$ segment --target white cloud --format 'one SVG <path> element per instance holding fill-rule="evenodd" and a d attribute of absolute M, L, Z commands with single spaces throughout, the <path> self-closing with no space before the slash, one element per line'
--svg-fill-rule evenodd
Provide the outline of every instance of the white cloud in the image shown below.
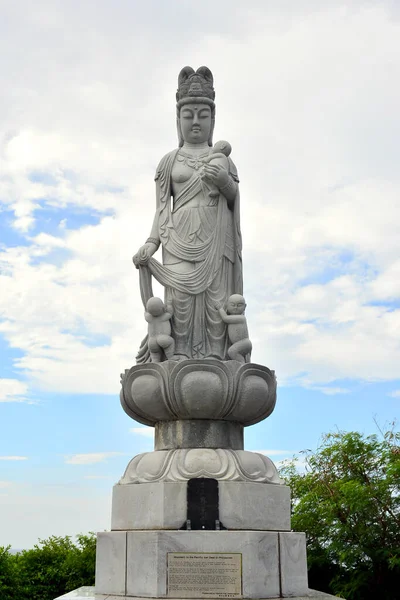
<path fill-rule="evenodd" d="M 154 428 L 150 427 L 133 427 L 135 428 L 130 428 L 130 432 L 131 432 L 140 436 L 143 436 L 147 438 L 154 438 Z"/>
<path fill-rule="evenodd" d="M 339 387 L 319 386 L 308 386 L 310 390 L 318 391 L 326 395 L 337 395 L 346 394 L 350 393 L 350 390 L 346 388 Z"/>
<path fill-rule="evenodd" d="M 12 486 L 12 482 L 8 481 L 0 481 L 0 489 L 7 489 L 11 487 Z"/>
<path fill-rule="evenodd" d="M 387 394 L 390 396 L 394 398 L 400 398 L 400 389 L 396 390 L 395 390 Z"/>
<path fill-rule="evenodd" d="M 40 247 L 44 247 L 49 251 L 54 248 L 65 248 L 65 241 L 61 238 L 50 235 L 46 233 L 41 233 L 36 236 L 33 239 L 34 244 Z"/>
<path fill-rule="evenodd" d="M 12 379 L 0 378 L 0 402 L 22 402 L 26 400 L 26 395 L 28 391 L 28 385 L 25 383 L 16 379 Z"/>
<path fill-rule="evenodd" d="M 95 2 L 81 3 L 78 13 L 72 3 L 41 0 L 41 11 L 31 11 L 29 2 L 2 2 L 0 24 L 1 48 L 8 61 L 0 71 L 0 220 L 14 237 L 9 247 L 0 239 L 0 334 L 16 353 L 13 379 L 0 380 L 0 401 L 26 400 L 31 389 L 70 393 L 118 394 L 120 372 L 131 365 L 146 328 L 132 256 L 149 234 L 155 204 L 153 176 L 158 160 L 176 145 L 174 97 L 178 72 L 184 64 L 208 64 L 214 73 L 217 98 L 216 139 L 229 139 L 241 180 L 241 216 L 244 246 L 245 294 L 254 361 L 275 368 L 280 385 L 295 383 L 327 393 L 343 393 L 345 379 L 396 380 L 400 363 L 399 258 L 400 181 L 398 163 L 400 36 L 399 7 L 391 1 L 345 0 L 339 4 L 316 1 L 277 3 L 254 0 L 250 5 L 234 0 L 181 3 L 175 12 L 168 3 L 158 2 L 155 20 L 153 3 Z M 4 540 L 19 548 L 33 545 L 41 537 L 108 528 L 110 496 L 93 495 L 93 483 L 87 482 L 90 492 L 85 498 L 54 494 L 23 496 L 8 490 L 1 499 L 0 528 Z M 117 453 L 70 454 L 69 464 L 96 465 Z M 151 439 L 153 430 L 139 427 L 132 433 Z M 272 449 L 264 453 L 280 458 L 293 453 Z M 83 210 L 93 224 L 81 226 Z M 53 210 L 53 226 L 43 215 Z"/>
<path fill-rule="evenodd" d="M 124 453 L 118 452 L 101 452 L 97 453 L 89 453 L 77 454 L 69 455 L 65 456 L 65 464 L 82 465 L 90 465 L 99 463 L 107 461 L 107 459 L 122 455 Z"/>
<path fill-rule="evenodd" d="M 62 536 L 82 533 L 102 531 L 110 528 L 111 490 L 104 495 L 98 491 L 94 494 L 92 490 L 84 496 L 76 491 L 62 490 L 63 494 L 57 489 L 46 488 L 46 493 L 39 493 L 22 494 L 20 490 L 14 493 L 0 494 L 0 527 L 2 543 L 6 545 L 11 544 L 13 548 L 28 549 L 38 542 L 38 537 L 45 540 L 52 535 Z M 19 526 L 14 526 L 18 520 Z"/>
<path fill-rule="evenodd" d="M 295 458 L 293 460 L 289 459 L 285 459 L 275 462 L 275 466 L 279 469 L 286 466 L 288 462 L 293 463 L 296 468 L 297 472 L 301 473 L 305 473 L 307 469 L 308 465 L 308 464 L 307 460 L 303 459 Z"/>
<path fill-rule="evenodd" d="M 174 95 L 177 75 L 184 62 L 209 65 L 214 72 L 218 107 L 215 139 L 229 138 L 241 178 L 245 284 L 254 360 L 276 369 L 281 384 L 296 381 L 330 395 L 346 390 L 332 381 L 349 378 L 388 380 L 398 379 L 400 310 L 381 302 L 399 299 L 398 225 L 400 184 L 397 155 L 400 95 L 398 46 L 400 23 L 390 2 L 375 5 L 361 0 L 343 4 L 297 3 L 290 11 L 255 2 L 251 11 L 240 4 L 206 2 L 190 8 L 190 20 L 183 6 L 173 20 L 165 7 L 163 26 L 155 22 L 148 7 L 133 12 L 118 2 L 111 20 L 108 3 L 100 3 L 95 20 L 84 7 L 79 16 L 80 26 L 90 30 L 90 46 L 76 27 L 77 13 L 66 5 L 45 2 L 44 17 L 27 13 L 22 20 L 10 5 L 6 10 L 10 26 L 0 31 L 5 47 L 11 48 L 9 65 L 0 74 L 3 93 L 0 103 L 5 132 L 0 141 L 0 203 L 13 212 L 12 221 L 22 234 L 28 231 L 27 246 L 4 249 L 0 256 L 0 333 L 25 355 L 14 363 L 36 388 L 77 393 L 117 393 L 119 372 L 133 364 L 135 353 L 146 331 L 139 294 L 137 275 L 130 258 L 148 235 L 154 211 L 153 173 L 162 154 L 175 146 Z M 103 215 L 98 224 L 70 229 L 69 215 L 82 207 Z M 47 232 L 40 218 L 44 207 L 63 210 L 57 231 Z M 70 30 L 68 45 L 58 43 L 57 32 Z M 166 60 L 159 62 L 160 42 L 167 33 L 171 43 L 161 49 Z M 22 54 L 18 39 L 30 44 L 31 55 Z M 211 8 L 215 19 L 205 18 Z"/>
<path fill-rule="evenodd" d="M 90 480 L 95 480 L 110 479 L 110 477 L 109 476 L 99 475 L 87 475 L 83 478 Z"/>
<path fill-rule="evenodd" d="M 7 461 L 23 461 L 28 459 L 28 457 L 24 456 L 0 456 L 0 460 Z"/>

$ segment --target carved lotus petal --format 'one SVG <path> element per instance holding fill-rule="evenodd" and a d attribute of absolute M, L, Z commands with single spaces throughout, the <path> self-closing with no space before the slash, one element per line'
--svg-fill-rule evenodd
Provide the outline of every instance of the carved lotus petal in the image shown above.
<path fill-rule="evenodd" d="M 124 378 L 123 385 L 120 396 L 122 406 L 127 414 L 137 421 L 147 425 L 154 425 L 155 421 L 160 420 L 170 420 L 174 417 L 169 405 L 167 372 L 160 365 L 149 363 L 150 364 L 140 365 L 131 369 Z"/>
<path fill-rule="evenodd" d="M 276 380 L 273 372 L 266 368 L 258 365 L 246 364 L 239 370 L 237 375 L 236 392 L 233 408 L 228 418 L 234 420 L 245 422 L 246 425 L 252 425 L 269 416 L 272 412 L 276 403 Z"/>
<path fill-rule="evenodd" d="M 241 470 L 245 479 L 256 481 L 266 479 L 275 483 L 279 483 L 280 479 L 277 474 L 277 471 L 275 466 L 271 459 L 262 454 L 253 452 L 239 450 L 235 452 L 236 457 L 239 462 Z"/>
<path fill-rule="evenodd" d="M 238 451 L 227 449 L 181 449 L 177 450 L 159 451 L 142 454 L 134 457 L 128 465 L 124 475 L 119 483 L 126 484 L 146 483 L 160 481 L 172 482 L 179 481 L 186 481 L 193 478 L 203 477 L 226 481 L 250 481 L 260 483 L 269 483 L 278 484 L 282 483 L 275 466 L 269 458 L 260 454 L 246 451 Z"/>
<path fill-rule="evenodd" d="M 177 473 L 185 478 L 211 477 L 212 478 L 222 478 L 228 475 L 229 471 L 229 463 L 223 450 L 207 449 L 203 449 L 199 453 L 199 449 L 190 449 L 180 453 L 176 457 L 176 464 L 175 469 Z"/>
<path fill-rule="evenodd" d="M 171 398 L 176 411 L 181 419 L 221 419 L 232 389 L 232 378 L 231 374 L 222 362 L 209 360 L 201 362 L 190 360 L 177 365 L 171 373 Z"/>
<path fill-rule="evenodd" d="M 145 481 L 149 482 L 162 480 L 164 477 L 169 465 L 169 458 L 171 458 L 171 451 L 159 451 L 157 452 L 152 452 L 140 454 L 134 457 L 128 466 L 130 473 L 134 474 L 134 478 L 138 481 Z"/>

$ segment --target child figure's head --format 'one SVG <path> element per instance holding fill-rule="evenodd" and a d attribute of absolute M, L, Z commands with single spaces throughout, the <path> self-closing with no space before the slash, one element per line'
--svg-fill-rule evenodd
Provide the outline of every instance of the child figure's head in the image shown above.
<path fill-rule="evenodd" d="M 161 315 L 164 311 L 164 304 L 163 302 L 160 298 L 156 297 L 152 297 L 147 301 L 146 308 L 147 312 L 151 314 L 152 316 L 156 317 Z"/>
<path fill-rule="evenodd" d="M 232 150 L 231 144 L 228 142 L 223 140 L 219 140 L 221 141 L 216 142 L 213 147 L 212 149 L 212 153 L 221 153 L 225 155 L 227 157 L 229 156 Z"/>
<path fill-rule="evenodd" d="M 227 304 L 227 314 L 239 315 L 244 313 L 246 306 L 245 300 L 243 296 L 239 294 L 234 294 L 229 297 Z"/>

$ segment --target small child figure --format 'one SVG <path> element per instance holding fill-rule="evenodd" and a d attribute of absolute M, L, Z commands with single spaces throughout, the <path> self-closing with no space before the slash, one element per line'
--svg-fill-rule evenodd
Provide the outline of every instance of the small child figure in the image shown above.
<path fill-rule="evenodd" d="M 234 294 L 229 297 L 227 304 L 227 312 L 219 305 L 216 306 L 222 319 L 228 326 L 228 335 L 231 345 L 228 350 L 228 355 L 231 360 L 236 360 L 243 363 L 250 361 L 252 346 L 251 342 L 248 336 L 247 322 L 244 313 L 246 306 L 244 297 L 238 294 Z"/>
<path fill-rule="evenodd" d="M 152 297 L 147 302 L 146 307 L 145 318 L 148 323 L 148 345 L 152 362 L 157 363 L 162 362 L 164 353 L 167 360 L 172 358 L 174 354 L 175 346 L 174 340 L 171 336 L 171 326 L 170 321 L 172 317 L 172 306 L 166 310 L 164 304 L 160 298 Z"/>
<path fill-rule="evenodd" d="M 219 140 L 221 141 L 216 142 L 213 147 L 211 151 L 212 154 L 222 154 L 227 157 L 231 154 L 232 148 L 230 143 L 224 140 Z M 211 158 L 215 158 L 215 155 L 214 157 Z"/>
<path fill-rule="evenodd" d="M 203 170 L 201 175 L 202 179 L 206 178 L 206 183 L 209 190 L 208 196 L 209 195 L 211 202 L 208 206 L 213 206 L 217 204 L 220 192 L 218 188 L 207 175 L 209 170 L 207 164 L 221 169 L 222 168 L 229 172 L 229 163 L 228 158 L 231 152 L 232 148 L 230 143 L 224 140 L 220 140 L 214 144 L 209 155 L 201 161 L 204 165 Z M 215 168 L 214 173 L 215 175 Z"/>
<path fill-rule="evenodd" d="M 229 168 L 229 163 L 227 159 L 231 153 L 232 149 L 231 145 L 228 141 L 221 140 L 216 142 L 212 148 L 210 154 L 201 161 L 201 163 L 208 164 L 215 160 L 220 164 L 226 168 Z"/>

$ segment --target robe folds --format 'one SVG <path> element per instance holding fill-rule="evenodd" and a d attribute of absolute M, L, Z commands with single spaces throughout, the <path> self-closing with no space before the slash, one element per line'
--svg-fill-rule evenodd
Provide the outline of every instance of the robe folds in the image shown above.
<path fill-rule="evenodd" d="M 226 328 L 215 305 L 224 305 L 229 297 L 235 293 L 242 294 L 242 267 L 239 204 L 239 191 L 230 208 L 224 195 L 216 189 L 212 194 L 197 169 L 177 195 L 173 198 L 171 182 L 172 169 L 179 150 L 173 150 L 162 159 L 156 171 L 156 191 L 158 232 L 163 254 L 163 265 L 152 257 L 146 266 L 147 274 L 141 269 L 141 290 L 144 301 L 149 293 L 149 273 L 165 287 L 165 302 L 173 306 L 173 315 L 171 323 L 172 336 L 175 340 L 175 354 L 179 359 L 212 357 L 225 360 L 228 344 Z M 230 176 L 238 183 L 237 171 L 232 161 L 228 157 Z M 189 201 L 200 195 L 203 200 L 199 206 L 194 206 Z"/>

